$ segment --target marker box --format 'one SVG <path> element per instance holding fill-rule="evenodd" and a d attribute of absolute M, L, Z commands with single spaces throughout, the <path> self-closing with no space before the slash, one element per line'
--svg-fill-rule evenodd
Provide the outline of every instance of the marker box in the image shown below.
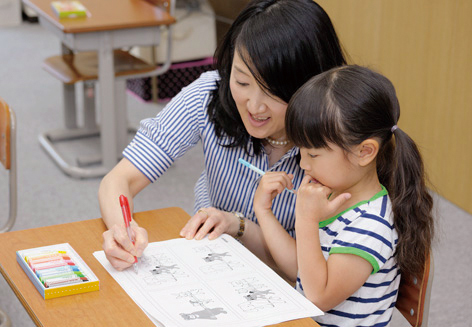
<path fill-rule="evenodd" d="M 17 261 L 44 299 L 48 299 L 99 290 L 99 280 L 73 248 L 67 243 L 53 245 L 23 250 L 16 252 Z"/>

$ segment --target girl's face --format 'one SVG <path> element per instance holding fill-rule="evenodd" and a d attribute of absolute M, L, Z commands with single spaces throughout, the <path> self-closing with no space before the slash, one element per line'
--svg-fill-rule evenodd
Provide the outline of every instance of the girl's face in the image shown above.
<path fill-rule="evenodd" d="M 300 148 L 301 159 L 300 166 L 305 172 L 308 175 L 320 183 L 330 188 L 335 191 L 344 192 L 353 186 L 356 182 L 357 170 L 352 158 L 353 154 L 347 153 L 343 149 L 336 145 L 329 143 L 330 149 L 322 148 L 317 149 L 313 148 Z"/>
<path fill-rule="evenodd" d="M 273 139 L 285 139 L 285 114 L 287 107 L 287 103 L 265 92 L 260 86 L 250 71 L 237 52 L 235 50 L 230 79 L 230 87 L 232 95 L 247 132 L 252 136 L 256 138 L 263 139 L 269 137 Z"/>

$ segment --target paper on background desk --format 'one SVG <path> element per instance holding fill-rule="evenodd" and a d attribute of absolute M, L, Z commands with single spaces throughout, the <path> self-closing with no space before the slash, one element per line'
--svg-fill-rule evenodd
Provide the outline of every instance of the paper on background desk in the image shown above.
<path fill-rule="evenodd" d="M 298 292 L 242 245 L 229 235 L 223 235 L 211 242 L 206 238 L 201 241 L 181 239 L 150 243 L 139 261 L 139 272 L 137 276 L 131 268 L 121 272 L 114 269 L 106 258 L 103 251 L 98 251 L 93 254 L 97 259 L 130 296 L 152 319 L 157 326 L 195 327 L 223 326 L 240 327 L 263 326 L 301 318 L 322 315 L 322 311 Z"/>

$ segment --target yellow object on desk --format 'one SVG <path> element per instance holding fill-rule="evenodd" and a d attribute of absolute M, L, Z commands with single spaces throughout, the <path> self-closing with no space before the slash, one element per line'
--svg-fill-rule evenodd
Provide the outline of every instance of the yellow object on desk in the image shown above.
<path fill-rule="evenodd" d="M 87 16 L 87 11 L 84 5 L 79 1 L 52 1 L 51 4 L 52 7 L 59 18 L 68 18 L 83 17 Z"/>
<path fill-rule="evenodd" d="M 99 290 L 99 280 L 82 259 L 68 243 L 59 244 L 17 251 L 17 261 L 44 299 L 48 299 Z"/>

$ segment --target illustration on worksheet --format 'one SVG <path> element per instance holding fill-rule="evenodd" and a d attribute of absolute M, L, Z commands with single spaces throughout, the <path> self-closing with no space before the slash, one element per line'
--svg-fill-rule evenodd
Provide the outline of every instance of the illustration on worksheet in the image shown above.
<path fill-rule="evenodd" d="M 245 312 L 259 312 L 265 309 L 270 308 L 274 308 L 278 304 L 286 302 L 280 297 L 275 295 L 275 293 L 268 287 L 264 283 L 259 281 L 256 277 L 251 277 L 231 282 L 231 284 L 237 293 L 242 294 L 245 301 L 239 304 L 238 305 L 241 310 Z"/>
<path fill-rule="evenodd" d="M 207 319 L 208 320 L 217 320 L 217 316 L 221 314 L 227 314 L 227 311 L 220 307 L 212 307 L 211 304 L 213 300 L 207 296 L 204 290 L 200 289 L 194 289 L 187 291 L 176 294 L 176 299 L 185 298 L 192 306 L 200 308 L 192 312 L 180 313 L 180 316 L 185 320 Z"/>
<path fill-rule="evenodd" d="M 235 270 L 236 268 L 240 268 L 244 267 L 244 264 L 234 259 L 232 254 L 224 249 L 220 244 L 210 244 L 212 245 L 207 245 L 195 247 L 193 249 L 202 259 L 205 264 L 199 267 L 203 273 L 208 274 L 224 272 Z"/>
<path fill-rule="evenodd" d="M 142 278 L 145 283 L 149 285 L 161 285 L 170 283 L 174 283 L 183 278 L 188 277 L 188 274 L 184 272 L 181 268 L 176 262 L 172 260 L 168 254 L 162 252 L 158 252 L 158 253 L 150 255 L 146 255 L 140 258 L 140 265 L 141 271 L 145 271 L 145 276 Z"/>
<path fill-rule="evenodd" d="M 131 269 L 123 271 L 116 270 L 107 259 L 104 251 L 98 251 L 93 254 L 113 277 L 158 326 L 189 327 L 218 327 L 222 326 L 243 327 L 253 327 L 275 324 L 283 321 L 315 316 L 323 313 L 236 240 L 228 235 L 224 234 L 215 240 L 193 240 L 179 239 L 150 243 L 138 261 L 138 274 Z"/>

